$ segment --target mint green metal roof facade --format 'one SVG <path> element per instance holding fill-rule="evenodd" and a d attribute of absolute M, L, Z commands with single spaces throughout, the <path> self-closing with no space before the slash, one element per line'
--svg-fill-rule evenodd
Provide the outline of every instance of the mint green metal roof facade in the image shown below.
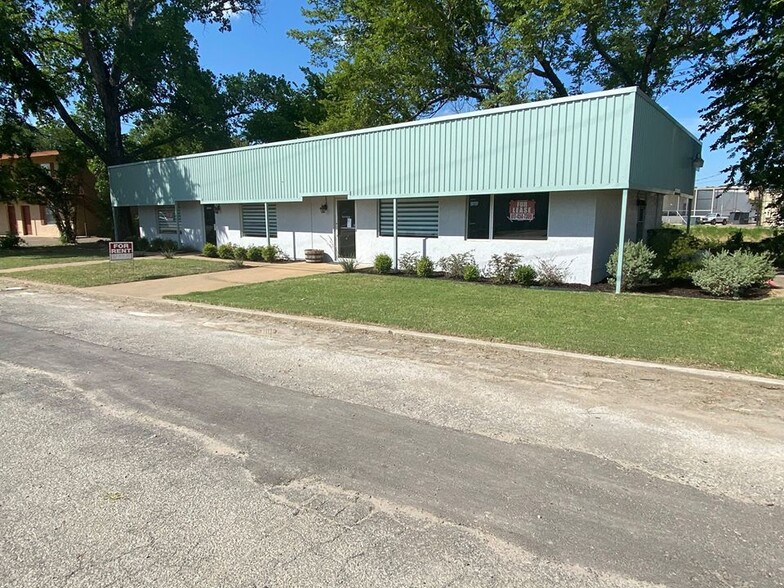
<path fill-rule="evenodd" d="M 700 143 L 675 121 L 634 88 L 630 88 L 470 113 L 300 140 L 115 166 L 109 169 L 112 199 L 114 206 L 156 205 L 187 201 L 218 204 L 297 201 L 310 196 L 340 195 L 355 199 L 427 197 L 522 192 L 637 188 L 658 191 L 691 193 L 694 185 L 693 159 L 700 154 Z"/>

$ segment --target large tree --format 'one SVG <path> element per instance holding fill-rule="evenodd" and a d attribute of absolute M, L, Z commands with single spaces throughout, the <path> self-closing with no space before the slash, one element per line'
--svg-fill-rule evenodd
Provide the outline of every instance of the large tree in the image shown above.
<path fill-rule="evenodd" d="M 712 52 L 716 29 L 722 18 L 722 0 L 707 0 L 699 4 L 681 0 L 391 0 L 382 3 L 373 0 L 309 0 L 309 7 L 303 11 L 310 28 L 291 33 L 310 49 L 315 65 L 330 69 L 325 83 L 327 119 L 311 129 L 315 133 L 414 119 L 468 102 L 472 106 L 494 106 L 543 97 L 562 96 L 591 87 L 610 88 L 635 85 L 654 97 L 683 83 L 680 75 L 684 68 Z"/>
<path fill-rule="evenodd" d="M 43 120 L 57 118 L 107 166 L 140 158 L 160 146 L 197 132 L 219 129 L 227 123 L 214 76 L 200 67 L 195 42 L 185 27 L 189 21 L 217 23 L 222 30 L 230 29 L 232 13 L 244 11 L 254 17 L 260 13 L 259 0 L 4 0 L 0 6 L 0 77 L 24 111 Z M 126 129 L 137 124 L 147 124 L 161 116 L 177 118 L 155 141 L 141 142 L 132 149 L 126 147 Z"/>
<path fill-rule="evenodd" d="M 707 91 L 713 94 L 710 103 L 702 113 L 705 123 L 703 127 L 704 133 L 720 133 L 712 148 L 728 149 L 735 162 L 726 170 L 729 184 L 740 184 L 759 191 L 773 192 L 780 219 L 784 217 L 784 117 L 782 102 L 784 95 L 784 0 L 732 0 L 734 16 L 720 36 L 726 43 L 725 57 L 717 66 L 707 69 L 698 80 L 707 82 Z"/>

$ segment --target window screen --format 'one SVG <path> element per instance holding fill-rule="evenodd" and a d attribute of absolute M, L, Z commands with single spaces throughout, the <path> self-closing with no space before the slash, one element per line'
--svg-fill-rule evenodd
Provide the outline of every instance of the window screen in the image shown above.
<path fill-rule="evenodd" d="M 157 209 L 158 233 L 177 233 L 177 223 L 175 206 L 159 206 Z"/>
<path fill-rule="evenodd" d="M 242 232 L 243 236 L 254 237 L 267 237 L 266 233 L 265 208 L 264 204 L 249 204 L 247 205 L 242 205 Z M 277 219 L 276 206 L 273 204 L 268 204 L 267 209 L 269 216 L 270 237 L 277 237 Z"/>
<path fill-rule="evenodd" d="M 423 237 L 438 237 L 439 213 L 439 204 L 437 199 L 407 200 L 398 200 L 397 206 L 398 218 L 398 236 Z M 381 200 L 379 206 L 379 224 L 381 236 L 393 236 L 393 200 Z"/>

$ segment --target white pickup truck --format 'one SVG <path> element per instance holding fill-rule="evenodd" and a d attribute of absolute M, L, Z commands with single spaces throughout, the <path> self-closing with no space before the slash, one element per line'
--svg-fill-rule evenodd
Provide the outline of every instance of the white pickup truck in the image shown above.
<path fill-rule="evenodd" d="M 717 213 L 709 213 L 709 214 L 697 216 L 695 218 L 697 224 L 705 224 L 718 225 L 716 224 L 726 225 L 728 222 L 728 216 Z"/>

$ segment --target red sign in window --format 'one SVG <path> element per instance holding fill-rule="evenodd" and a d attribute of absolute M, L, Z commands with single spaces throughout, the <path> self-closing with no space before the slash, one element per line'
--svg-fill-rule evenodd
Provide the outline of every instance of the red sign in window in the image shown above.
<path fill-rule="evenodd" d="M 532 221 L 535 217 L 535 200 L 511 200 L 509 203 L 509 220 L 514 221 Z"/>

